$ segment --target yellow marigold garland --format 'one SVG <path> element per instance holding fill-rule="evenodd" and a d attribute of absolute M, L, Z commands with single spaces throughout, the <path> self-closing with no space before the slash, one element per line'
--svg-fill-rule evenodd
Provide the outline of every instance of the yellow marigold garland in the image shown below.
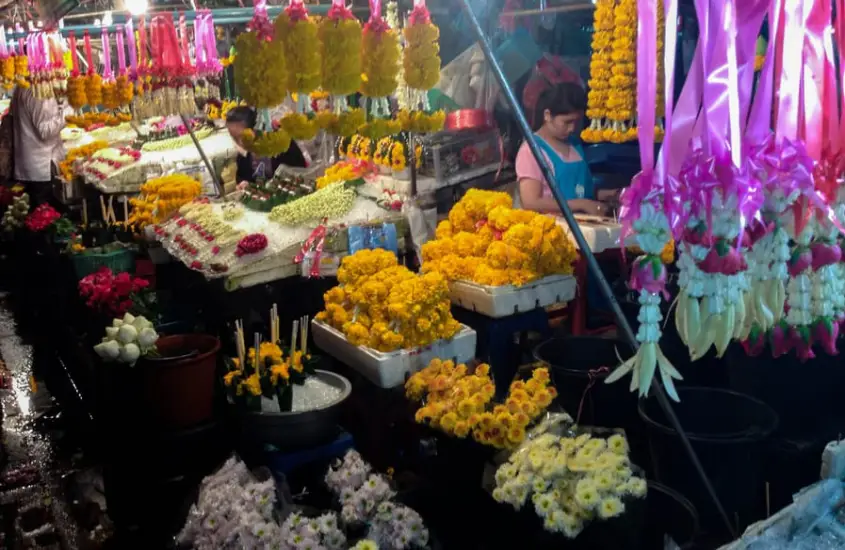
<path fill-rule="evenodd" d="M 364 30 L 362 45 L 363 57 L 363 72 L 362 93 L 370 98 L 379 98 L 389 96 L 396 90 L 400 51 L 398 34 L 390 28 L 380 32 L 373 30 Z"/>
<path fill-rule="evenodd" d="M 130 199 L 130 203 L 133 207 L 132 213 L 127 224 L 142 228 L 152 223 L 159 223 L 167 219 L 184 205 L 192 201 L 202 193 L 202 186 L 199 181 L 189 176 L 178 173 L 149 180 L 141 186 L 141 193 L 139 197 Z"/>
<path fill-rule="evenodd" d="M 334 118 L 328 129 L 330 133 L 340 137 L 349 137 L 355 134 L 361 126 L 366 123 L 366 114 L 362 108 L 355 108 L 341 113 Z"/>
<path fill-rule="evenodd" d="M 424 109 L 428 109 L 427 92 L 437 84 L 440 76 L 439 35 L 439 29 L 431 22 L 429 13 L 424 4 L 416 6 L 410 15 L 408 24 L 403 31 L 405 42 L 403 56 L 404 79 L 408 87 L 415 91 L 415 97 L 411 105 L 415 107 L 420 106 Z"/>
<path fill-rule="evenodd" d="M 264 157 L 271 158 L 287 151 L 290 146 L 291 140 L 291 136 L 283 129 L 257 133 L 252 130 L 245 130 L 242 138 L 246 149 L 259 157 Z"/>
<path fill-rule="evenodd" d="M 429 114 L 422 111 L 414 111 L 400 110 L 396 116 L 397 121 L 399 122 L 403 131 L 418 133 L 433 133 L 442 130 L 445 122 L 446 114 L 442 109 Z"/>
<path fill-rule="evenodd" d="M 134 86 L 127 75 L 123 74 L 116 77 L 116 83 L 118 99 L 120 106 L 129 106 L 133 100 L 134 94 Z"/>
<path fill-rule="evenodd" d="M 2 72 L 3 87 L 7 90 L 9 90 L 15 86 L 15 60 L 14 56 L 9 56 L 0 61 L 0 72 Z"/>
<path fill-rule="evenodd" d="M 362 45 L 362 28 L 359 22 L 351 13 L 333 16 L 330 9 L 330 14 L 319 23 L 319 33 L 322 67 L 322 88 L 337 99 L 357 92 L 361 85 L 362 61 L 361 51 Z M 346 107 L 343 103 L 335 108 Z"/>
<path fill-rule="evenodd" d="M 29 87 L 29 83 L 28 79 L 30 75 L 28 68 L 28 57 L 25 55 L 16 55 L 14 59 L 16 82 L 17 86 L 25 88 Z"/>
<path fill-rule="evenodd" d="M 277 40 L 283 40 L 284 44 L 287 67 L 287 91 L 304 96 L 298 103 L 300 110 L 305 110 L 308 100 L 307 95 L 315 90 L 320 86 L 321 76 L 321 50 L 317 47 L 319 30 L 317 24 L 307 13 L 302 3 L 292 3 L 286 10 L 279 14 L 274 24 Z"/>
<path fill-rule="evenodd" d="M 87 77 L 83 75 L 73 75 L 68 78 L 67 85 L 67 93 L 68 101 L 72 108 L 77 111 L 81 110 L 87 103 L 86 86 L 86 81 Z"/>
<path fill-rule="evenodd" d="M 282 118 L 280 122 L 281 129 L 288 133 L 291 139 L 295 140 L 306 141 L 314 138 L 319 128 L 315 120 L 304 113 L 289 113 Z"/>
<path fill-rule="evenodd" d="M 397 120 L 386 118 L 374 118 L 359 127 L 358 133 L 371 139 L 377 141 L 385 137 L 398 134 L 402 129 L 400 122 Z"/>
<path fill-rule="evenodd" d="M 85 81 L 86 95 L 87 101 L 89 106 L 94 107 L 103 104 L 103 86 L 102 77 L 96 73 L 89 74 Z"/>
<path fill-rule="evenodd" d="M 235 82 L 241 97 L 250 105 L 258 109 L 265 109 L 273 107 L 283 102 L 286 96 L 287 84 L 287 77 L 284 46 L 281 40 L 268 40 L 259 36 L 255 30 L 240 34 L 236 40 L 236 47 L 238 54 L 234 63 L 235 75 Z"/>
<path fill-rule="evenodd" d="M 607 125 L 609 90 L 612 64 L 612 51 L 614 28 L 614 10 L 617 0 L 597 0 L 595 5 L 594 18 L 594 30 L 592 38 L 592 52 L 590 60 L 590 71 L 588 103 L 586 114 L 591 120 L 590 125 L 582 131 L 581 136 L 584 141 L 590 143 L 603 141 L 603 130 Z"/>
<path fill-rule="evenodd" d="M 106 109 L 111 110 L 117 109 L 120 105 L 120 100 L 118 94 L 117 86 L 115 82 L 111 81 L 102 83 L 102 104 Z"/>

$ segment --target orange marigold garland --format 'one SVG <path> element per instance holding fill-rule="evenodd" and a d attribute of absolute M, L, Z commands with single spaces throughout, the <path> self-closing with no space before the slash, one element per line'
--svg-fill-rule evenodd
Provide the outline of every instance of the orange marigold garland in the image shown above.
<path fill-rule="evenodd" d="M 332 0 L 332 5 L 326 16 L 319 25 L 319 32 L 322 66 L 322 88 L 331 95 L 333 112 L 338 114 L 349 109 L 346 96 L 356 93 L 361 86 L 362 62 L 362 30 L 361 25 L 349 9 L 345 7 L 344 0 Z"/>
<path fill-rule="evenodd" d="M 580 135 L 585 142 L 592 143 L 603 141 L 603 130 L 608 124 L 608 112 L 607 108 L 611 75 L 614 29 L 614 10 L 617 0 L 597 0 L 595 5 L 594 18 L 594 32 L 592 38 L 592 52 L 590 60 L 590 71 L 588 103 L 586 114 L 591 120 L 590 126 L 584 129 Z"/>
<path fill-rule="evenodd" d="M 72 108 L 77 111 L 81 110 L 87 103 L 86 86 L 86 77 L 80 73 L 79 68 L 77 49 L 77 44 L 75 35 L 72 31 L 69 36 L 69 42 L 72 55 L 72 71 L 67 83 L 67 93 L 68 101 Z"/>
<path fill-rule="evenodd" d="M 439 29 L 432 22 L 424 0 L 415 0 L 413 9 L 409 16 L 408 23 L 403 32 L 405 39 L 405 45 L 403 53 L 403 60 L 404 78 L 409 90 L 411 108 L 417 108 L 427 111 L 431 109 L 428 99 L 428 91 L 438 83 L 440 75 L 439 36 Z"/>
<path fill-rule="evenodd" d="M 398 81 L 400 50 L 398 33 L 389 27 L 381 14 L 381 0 L 370 0 L 371 16 L 364 28 L 362 45 L 363 71 L 362 93 L 370 99 L 370 114 L 376 117 L 386 117 L 390 115 L 390 107 L 388 97 L 394 93 L 398 85 Z"/>

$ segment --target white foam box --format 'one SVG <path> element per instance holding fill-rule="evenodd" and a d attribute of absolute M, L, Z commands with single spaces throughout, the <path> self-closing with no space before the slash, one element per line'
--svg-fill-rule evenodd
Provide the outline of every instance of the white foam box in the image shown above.
<path fill-rule="evenodd" d="M 428 346 L 406 350 L 384 353 L 365 347 L 355 346 L 349 343 L 344 334 L 329 325 L 312 319 L 312 333 L 315 344 L 324 352 L 341 361 L 379 387 L 384 388 L 391 388 L 403 385 L 407 375 L 415 373 L 428 365 L 433 358 L 451 359 L 457 362 L 467 362 L 475 357 L 477 335 L 475 331 L 465 325 L 451 340 L 440 340 Z"/>
<path fill-rule="evenodd" d="M 450 295 L 452 303 L 466 309 L 493 318 L 499 318 L 572 300 L 576 295 L 576 279 L 569 275 L 551 275 L 519 287 L 511 285 L 499 286 L 486 286 L 467 281 L 455 281 L 450 284 Z"/>

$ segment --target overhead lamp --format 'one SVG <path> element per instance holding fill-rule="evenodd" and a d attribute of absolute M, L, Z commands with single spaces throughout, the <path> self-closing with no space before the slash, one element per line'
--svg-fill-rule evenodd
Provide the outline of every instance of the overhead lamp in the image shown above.
<path fill-rule="evenodd" d="M 149 3 L 148 0 L 124 0 L 124 6 L 127 11 L 133 16 L 139 16 L 144 14 L 147 12 Z"/>

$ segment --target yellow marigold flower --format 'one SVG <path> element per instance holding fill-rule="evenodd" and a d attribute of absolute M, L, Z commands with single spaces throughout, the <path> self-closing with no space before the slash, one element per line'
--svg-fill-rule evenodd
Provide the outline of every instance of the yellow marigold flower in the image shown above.
<path fill-rule="evenodd" d="M 454 430 L 454 434 L 458 437 L 463 438 L 467 436 L 470 428 L 469 424 L 465 421 L 460 420 L 455 423 Z"/>
<path fill-rule="evenodd" d="M 544 390 L 540 390 L 535 394 L 534 399 L 538 407 L 542 409 L 548 407 L 551 403 L 552 399 L 550 393 Z"/>
<path fill-rule="evenodd" d="M 507 433 L 508 440 L 513 443 L 520 443 L 524 440 L 525 436 L 525 426 L 517 424 L 510 427 Z"/>
<path fill-rule="evenodd" d="M 533 369 L 532 378 L 542 383 L 548 383 L 550 380 L 549 369 L 544 367 L 542 368 Z"/>
<path fill-rule="evenodd" d="M 241 374 L 241 372 L 237 370 L 233 370 L 231 371 L 230 371 L 224 375 L 224 383 L 227 387 L 231 386 L 232 383 L 235 377 Z"/>
<path fill-rule="evenodd" d="M 257 396 L 261 395 L 261 387 L 259 375 L 256 373 L 245 379 L 244 384 L 248 392 L 253 396 Z"/>
<path fill-rule="evenodd" d="M 475 409 L 475 404 L 471 400 L 465 399 L 458 404 L 458 412 L 461 417 L 466 418 L 470 417 L 474 413 Z"/>
<path fill-rule="evenodd" d="M 286 382 L 289 380 L 289 366 L 285 363 L 272 365 L 270 369 L 271 383 L 276 386 L 280 380 Z"/>
<path fill-rule="evenodd" d="M 453 412 L 449 412 L 441 417 L 440 422 L 440 426 L 444 431 L 449 432 L 453 431 L 458 420 L 457 414 Z"/>
<path fill-rule="evenodd" d="M 512 418 L 510 414 L 506 411 L 499 413 L 495 415 L 495 420 L 497 424 L 504 428 L 508 428 L 512 423 Z"/>

